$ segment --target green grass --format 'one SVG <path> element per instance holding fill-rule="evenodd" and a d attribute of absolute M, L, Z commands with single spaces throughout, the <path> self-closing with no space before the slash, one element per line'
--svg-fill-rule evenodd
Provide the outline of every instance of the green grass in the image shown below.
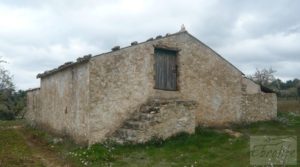
<path fill-rule="evenodd" d="M 36 161 L 36 159 L 34 158 L 30 149 L 26 142 L 22 136 L 19 131 L 13 129 L 14 127 L 12 126 L 20 126 L 21 121 L 0 121 L 0 166 L 10 167 L 19 166 L 42 166 L 40 162 Z"/>
<path fill-rule="evenodd" d="M 32 158 L 32 151 L 26 144 L 20 133 L 32 139 L 38 141 L 39 145 L 57 154 L 61 157 L 69 161 L 74 166 L 87 166 L 91 167 L 106 166 L 134 166 L 138 167 L 145 166 L 178 166 L 182 167 L 187 166 L 199 166 L 212 167 L 219 166 L 240 167 L 249 166 L 249 136 L 254 135 L 296 135 L 300 134 L 300 116 L 292 113 L 284 112 L 280 112 L 276 121 L 266 121 L 254 123 L 246 125 L 236 125 L 232 127 L 233 130 L 243 133 L 243 136 L 239 138 L 232 137 L 216 129 L 198 127 L 195 134 L 190 135 L 186 134 L 180 134 L 164 141 L 158 139 L 154 139 L 148 143 L 135 145 L 118 145 L 113 143 L 95 144 L 88 148 L 78 146 L 66 139 L 58 143 L 53 143 L 54 136 L 36 129 L 28 128 L 23 128 L 19 131 L 5 130 L 1 130 L 0 137 L 0 160 L 6 159 L 11 156 L 12 158 L 3 162 L 12 166 L 17 166 L 24 163 L 31 164 L 27 166 L 39 166 L 40 164 Z M 20 122 L 0 122 L 0 127 L 11 126 L 21 124 Z M 298 135 L 298 164 L 300 164 L 300 146 L 299 141 L 300 137 Z"/>
<path fill-rule="evenodd" d="M 74 149 L 71 154 L 74 160 L 79 164 L 87 163 L 87 166 L 107 166 L 111 165 L 116 166 L 196 166 L 227 166 L 234 167 L 249 166 L 249 136 L 254 135 L 296 135 L 300 134 L 300 116 L 290 113 L 279 113 L 278 120 L 274 121 L 269 121 L 259 122 L 247 125 L 233 126 L 233 130 L 244 133 L 244 134 L 241 138 L 236 138 L 229 136 L 214 129 L 204 128 L 198 127 L 194 135 L 183 134 L 173 137 L 165 141 L 155 140 L 149 142 L 145 144 L 133 145 L 96 144 L 89 148 Z M 298 162 L 300 159 L 299 144 L 298 143 Z"/>
<path fill-rule="evenodd" d="M 0 129 L 2 129 L 8 127 L 15 126 L 19 126 L 23 124 L 25 122 L 23 120 L 19 120 L 9 121 L 0 120 Z"/>
<path fill-rule="evenodd" d="M 246 155 L 248 151 L 242 148 L 247 148 L 247 142 L 242 139 L 235 139 L 221 133 L 208 129 L 198 128 L 196 134 L 194 135 L 181 134 L 165 141 L 157 140 L 150 141 L 149 143 L 136 145 L 123 145 L 125 146 L 111 144 L 103 145 L 97 144 L 88 149 L 84 148 L 75 150 L 72 155 L 76 154 L 83 163 L 88 162 L 88 166 L 97 166 L 98 164 L 107 165 L 110 163 L 114 166 L 189 166 L 193 165 L 197 167 L 200 163 L 203 166 L 214 166 L 218 164 L 224 164 L 226 159 L 236 155 L 228 154 L 228 149 L 238 150 Z"/>

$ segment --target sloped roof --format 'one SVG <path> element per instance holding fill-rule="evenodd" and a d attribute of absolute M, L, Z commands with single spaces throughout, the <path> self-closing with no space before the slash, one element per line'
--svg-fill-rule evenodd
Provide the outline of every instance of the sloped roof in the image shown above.
<path fill-rule="evenodd" d="M 91 55 L 87 55 L 82 57 L 77 58 L 77 61 L 75 62 L 67 62 L 57 68 L 51 69 L 53 70 L 46 71 L 37 75 L 37 78 L 42 78 L 53 74 L 63 70 L 77 65 L 80 64 L 88 62 L 92 56 Z"/>
<path fill-rule="evenodd" d="M 228 61 L 215 51 L 202 42 L 198 39 L 186 31 L 184 30 L 185 31 L 181 31 L 171 34 L 168 33 L 164 36 L 159 35 L 154 38 L 150 38 L 144 42 L 138 43 L 135 41 L 131 43 L 131 45 L 121 48 L 118 46 L 113 47 L 111 51 L 107 52 L 92 56 L 91 54 L 81 57 L 79 57 L 76 62 L 67 62 L 57 68 L 51 69 L 53 70 L 46 71 L 37 75 L 37 78 L 43 78 L 54 74 L 60 71 L 62 71 L 68 68 L 75 66 L 79 64 L 87 63 L 93 57 L 102 56 L 100 55 L 108 54 L 115 51 L 120 50 L 121 50 L 132 47 L 134 46 L 143 44 L 157 40 L 163 39 L 169 37 L 185 33 L 210 50 L 226 62 L 243 75 L 245 74 L 242 72 L 236 67 Z"/>
<path fill-rule="evenodd" d="M 30 92 L 40 90 L 40 88 L 38 86 L 37 88 L 33 88 L 26 90 L 26 92 Z"/>
<path fill-rule="evenodd" d="M 275 93 L 277 92 L 272 89 L 262 85 L 260 85 L 261 89 L 262 92 L 267 93 Z"/>

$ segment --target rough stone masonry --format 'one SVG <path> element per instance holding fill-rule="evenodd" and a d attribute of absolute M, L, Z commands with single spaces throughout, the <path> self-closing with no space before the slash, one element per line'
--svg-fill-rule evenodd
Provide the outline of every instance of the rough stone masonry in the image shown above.
<path fill-rule="evenodd" d="M 77 142 L 91 144 L 109 139 L 122 143 L 128 141 L 135 143 L 147 141 L 154 137 L 166 138 L 181 132 L 193 133 L 196 126 L 226 126 L 232 123 L 245 123 L 276 118 L 277 112 L 277 101 L 275 93 L 262 92 L 260 86 L 245 77 L 243 73 L 213 50 L 194 37 L 185 30 L 163 36 L 158 36 L 141 43 L 133 42 L 130 46 L 122 48 L 118 46 L 113 48 L 111 52 L 92 56 L 88 55 L 78 59 L 74 62 L 69 62 L 57 68 L 38 75 L 41 84 L 39 89 L 32 89 L 27 92 L 28 100 L 28 110 L 25 117 L 30 122 L 53 132 L 69 136 Z"/>

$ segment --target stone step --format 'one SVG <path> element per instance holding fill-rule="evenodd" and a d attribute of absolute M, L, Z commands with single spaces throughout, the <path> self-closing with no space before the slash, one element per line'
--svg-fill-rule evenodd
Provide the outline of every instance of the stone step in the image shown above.
<path fill-rule="evenodd" d="M 143 106 L 141 110 L 141 113 L 149 113 L 154 114 L 159 112 L 160 108 L 159 107 L 149 106 Z"/>
<path fill-rule="evenodd" d="M 132 142 L 136 141 L 140 132 L 138 130 L 130 129 L 121 128 L 117 130 L 114 135 L 111 139 L 116 142 L 121 144 L 125 142 Z"/>
<path fill-rule="evenodd" d="M 136 121 L 150 121 L 154 118 L 154 114 L 146 113 L 138 112 L 140 113 L 136 113 L 131 119 L 131 120 Z"/>
<path fill-rule="evenodd" d="M 122 138 L 116 137 L 112 137 L 111 140 L 115 142 L 120 144 L 129 143 L 137 143 L 138 139 L 138 137 L 132 137 Z"/>
<path fill-rule="evenodd" d="M 149 125 L 149 123 L 145 121 L 139 121 L 129 120 L 125 122 L 123 126 L 124 128 L 129 129 L 144 129 L 148 127 Z"/>
<path fill-rule="evenodd" d="M 109 139 L 119 144 L 123 144 L 124 143 L 124 139 L 117 137 L 112 137 Z"/>
<path fill-rule="evenodd" d="M 137 130 L 131 129 L 129 129 L 121 128 L 117 130 L 115 134 L 115 136 L 122 138 L 133 137 L 137 136 L 138 132 Z"/>

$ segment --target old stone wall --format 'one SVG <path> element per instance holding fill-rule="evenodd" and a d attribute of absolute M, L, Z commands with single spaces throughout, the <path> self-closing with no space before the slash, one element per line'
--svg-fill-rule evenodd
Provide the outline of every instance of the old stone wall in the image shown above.
<path fill-rule="evenodd" d="M 91 143 L 101 140 L 110 135 L 120 127 L 121 125 L 138 107 L 149 99 L 166 99 L 193 100 L 198 103 L 195 113 L 197 124 L 218 125 L 223 125 L 226 123 L 240 120 L 240 101 L 242 93 L 241 84 L 242 77 L 241 73 L 211 50 L 186 33 L 181 33 L 171 36 L 151 41 L 138 45 L 93 57 L 89 63 L 90 67 L 90 135 Z M 178 91 L 163 91 L 154 89 L 154 49 L 156 46 L 181 49 L 178 55 L 179 74 L 178 79 Z"/>
<path fill-rule="evenodd" d="M 272 93 L 258 93 L 256 94 L 244 94 L 242 98 L 242 105 L 241 103 L 242 109 L 242 115 L 241 122 L 246 123 L 258 121 L 275 119 L 277 116 L 277 99 L 276 94 Z"/>
<path fill-rule="evenodd" d="M 170 92 L 172 91 L 165 91 L 152 89 L 155 83 L 153 77 L 155 73 L 154 68 L 151 68 L 151 73 L 149 74 L 150 82 L 149 81 L 150 96 L 154 98 L 173 98 L 178 99 L 193 100 L 198 103 L 195 114 L 196 114 L 196 120 L 197 124 L 212 126 L 222 126 L 228 123 L 238 121 L 240 118 L 240 103 L 242 92 L 241 85 L 242 73 L 225 60 L 195 38 L 186 33 L 181 33 L 181 34 L 156 41 L 154 45 L 163 46 L 167 46 L 171 48 L 177 48 L 181 50 L 178 53 L 178 91 Z M 153 59 L 154 50 L 151 49 L 150 64 L 154 65 L 154 57 Z"/>
<path fill-rule="evenodd" d="M 195 114 L 196 124 L 211 126 L 223 126 L 235 122 L 240 122 L 242 116 L 241 101 L 245 85 L 248 92 L 254 92 L 257 87 L 251 82 L 243 81 L 244 77 L 242 73 L 212 50 L 196 39 L 187 33 L 180 33 L 164 38 L 160 38 L 119 50 L 117 49 L 113 52 L 106 53 L 92 58 L 89 64 L 90 68 L 90 135 L 91 143 L 103 140 L 108 137 L 120 127 L 125 120 L 129 119 L 130 115 L 134 112 L 144 103 L 150 99 L 160 99 L 191 100 L 197 103 Z M 155 73 L 154 68 L 154 51 L 155 47 L 172 48 L 178 49 L 178 91 L 166 91 L 154 89 L 155 83 L 154 77 Z"/>
<path fill-rule="evenodd" d="M 261 91 L 260 85 L 259 85 L 247 78 L 243 78 L 242 81 L 242 86 L 244 86 L 244 92 L 248 94 L 253 94 L 260 93 Z"/>
<path fill-rule="evenodd" d="M 256 120 L 252 112 L 258 113 L 263 106 L 256 98 L 269 101 L 266 107 L 273 106 L 273 108 L 266 110 L 272 112 L 276 103 L 273 97 L 260 93 L 259 86 L 249 80 L 245 79 L 242 73 L 211 49 L 186 32 L 180 32 L 163 38 L 160 36 L 138 45 L 135 41 L 132 46 L 121 49 L 114 47 L 113 51 L 92 57 L 89 56 L 87 61 L 71 64 L 46 75 L 41 75 L 40 105 L 41 109 L 36 121 L 42 125 L 57 132 L 70 135 L 78 142 L 87 142 L 91 144 L 102 141 L 112 136 L 128 120 L 146 103 L 153 100 L 194 101 L 196 105 L 194 109 L 183 108 L 179 104 L 174 108 L 172 103 L 161 107 L 162 124 L 157 124 L 151 128 L 156 130 L 164 139 L 164 133 L 168 136 L 173 133 L 168 126 L 177 126 L 180 121 L 192 123 L 185 126 L 190 133 L 195 125 L 221 126 L 247 119 Z M 177 56 L 178 68 L 178 91 L 165 91 L 155 89 L 154 53 L 155 47 L 173 49 L 178 50 Z M 147 136 L 151 136 L 155 131 L 147 131 Z M 260 108 L 251 107 L 258 103 Z M 179 120 L 180 116 L 189 120 Z M 164 132 L 167 128 L 170 133 Z M 261 118 L 269 118 L 267 115 Z M 161 130 L 158 128 L 166 128 Z"/>
<path fill-rule="evenodd" d="M 75 66 L 64 70 L 47 77 L 41 79 L 41 88 L 40 92 L 41 104 L 41 109 L 39 117 L 36 118 L 37 123 L 43 127 L 56 133 L 71 136 L 77 143 L 86 142 L 88 139 L 88 115 L 87 117 L 89 102 L 89 88 L 89 81 L 88 64 L 79 64 Z"/>
<path fill-rule="evenodd" d="M 24 116 L 27 121 L 32 125 L 35 125 L 36 121 L 36 120 L 40 115 L 41 106 L 40 105 L 40 89 L 38 88 L 30 90 L 27 91 L 27 105 L 26 112 Z"/>

